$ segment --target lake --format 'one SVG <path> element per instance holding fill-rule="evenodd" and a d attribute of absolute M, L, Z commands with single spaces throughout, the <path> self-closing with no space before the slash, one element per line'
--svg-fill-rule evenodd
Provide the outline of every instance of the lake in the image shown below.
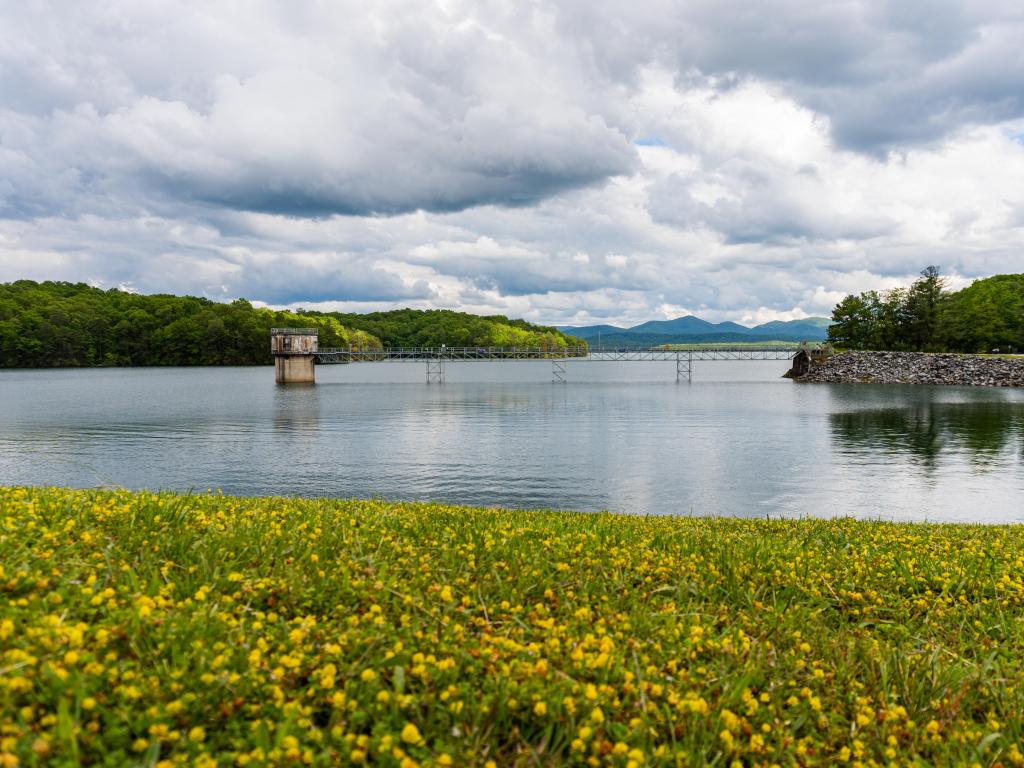
<path fill-rule="evenodd" d="M 568 362 L 569 384 L 552 384 L 550 363 L 540 361 L 448 363 L 446 384 L 426 386 L 423 364 L 377 363 L 317 367 L 317 386 L 276 386 L 272 367 L 0 371 L 0 483 L 8 485 L 103 486 L 204 491 L 218 488 L 229 494 L 372 497 L 514 507 L 608 510 L 651 515 L 832 516 L 910 520 L 1000 522 L 1024 520 L 1024 390 L 880 385 L 795 384 L 780 377 L 789 364 L 777 361 L 695 362 L 693 383 L 676 384 L 674 363 Z"/>

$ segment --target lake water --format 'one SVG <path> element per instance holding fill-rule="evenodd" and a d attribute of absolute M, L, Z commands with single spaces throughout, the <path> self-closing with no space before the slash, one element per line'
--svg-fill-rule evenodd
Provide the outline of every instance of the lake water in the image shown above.
<path fill-rule="evenodd" d="M 676 385 L 673 363 L 568 363 L 569 384 L 552 384 L 549 362 L 448 363 L 446 385 L 426 386 L 423 364 L 381 363 L 318 367 L 316 386 L 275 386 L 272 368 L 123 369 L 0 371 L 0 484 L 200 490 L 214 488 L 240 495 L 290 495 L 432 500 L 463 504 L 618 511 L 657 515 L 822 516 L 991 522 L 1024 520 L 1024 390 L 906 386 L 798 384 L 779 378 L 788 365 L 779 361 L 695 362 L 694 382 Z"/>

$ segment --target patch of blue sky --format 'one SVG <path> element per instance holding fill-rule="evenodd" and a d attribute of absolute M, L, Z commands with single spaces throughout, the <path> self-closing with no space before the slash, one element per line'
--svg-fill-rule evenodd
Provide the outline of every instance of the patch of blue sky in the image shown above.
<path fill-rule="evenodd" d="M 655 136 L 644 136 L 634 140 L 633 144 L 638 146 L 653 147 L 668 147 L 667 143 L 659 137 Z"/>
<path fill-rule="evenodd" d="M 1015 125 L 1012 127 L 1005 127 L 1002 132 L 1006 137 L 1013 141 L 1024 144 L 1024 131 L 1018 131 L 1019 125 Z"/>

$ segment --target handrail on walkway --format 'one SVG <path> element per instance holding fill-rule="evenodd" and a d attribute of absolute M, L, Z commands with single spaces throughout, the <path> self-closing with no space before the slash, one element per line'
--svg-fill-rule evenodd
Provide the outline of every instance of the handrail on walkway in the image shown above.
<path fill-rule="evenodd" d="M 538 356 L 631 353 L 736 352 L 796 352 L 801 349 L 797 344 L 792 345 L 669 345 L 647 346 L 614 346 L 528 347 L 453 347 L 449 346 L 431 347 L 400 347 L 366 348 L 352 347 L 320 348 L 317 354 L 397 355 L 428 354 L 442 356 L 484 354 L 499 355 L 533 355 Z"/>
<path fill-rule="evenodd" d="M 314 336 L 318 335 L 318 328 L 271 328 L 271 335 L 295 335 Z"/>

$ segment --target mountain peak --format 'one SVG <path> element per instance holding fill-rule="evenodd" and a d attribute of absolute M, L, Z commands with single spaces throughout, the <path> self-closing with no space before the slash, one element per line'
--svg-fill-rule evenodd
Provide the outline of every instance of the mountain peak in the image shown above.
<path fill-rule="evenodd" d="M 590 342 L 600 338 L 602 343 L 639 345 L 672 343 L 721 342 L 748 340 L 761 341 L 775 340 L 786 341 L 819 341 L 827 338 L 827 327 L 831 322 L 828 318 L 812 317 L 789 321 L 771 321 L 751 328 L 731 321 L 713 323 L 693 315 L 687 315 L 669 320 L 651 320 L 629 328 L 606 325 L 576 327 L 572 326 L 558 326 L 559 330 Z"/>

